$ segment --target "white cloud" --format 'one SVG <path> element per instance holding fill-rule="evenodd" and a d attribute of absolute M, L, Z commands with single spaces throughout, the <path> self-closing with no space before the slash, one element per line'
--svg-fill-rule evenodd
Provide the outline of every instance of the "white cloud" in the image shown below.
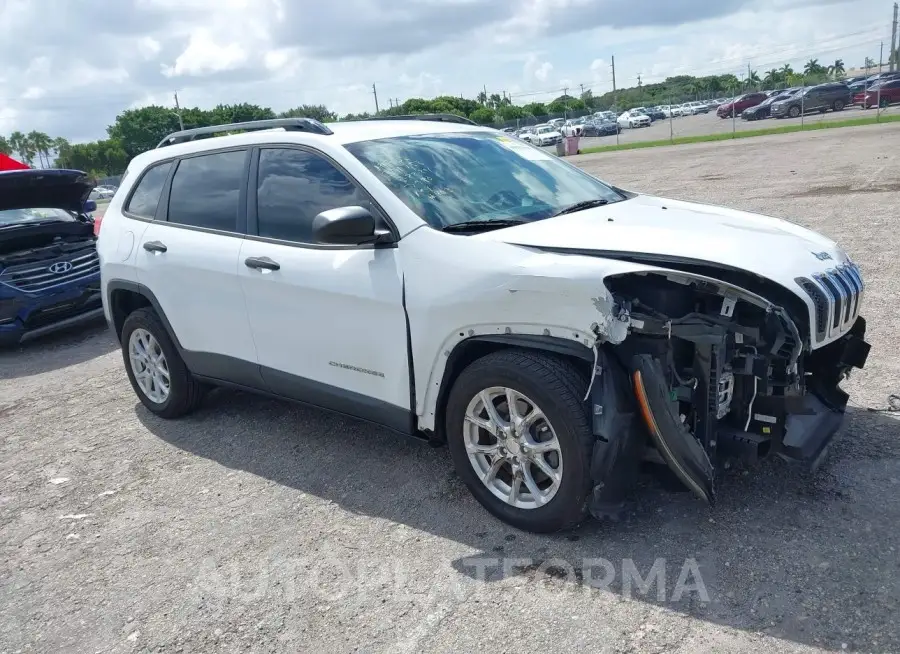
<path fill-rule="evenodd" d="M 205 74 L 222 72 L 237 69 L 248 62 L 248 52 L 239 43 L 229 43 L 221 44 L 216 42 L 208 30 L 202 29 L 193 34 L 186 49 L 177 58 L 172 66 L 163 65 L 163 74 L 168 77 L 187 76 L 200 76 Z"/>

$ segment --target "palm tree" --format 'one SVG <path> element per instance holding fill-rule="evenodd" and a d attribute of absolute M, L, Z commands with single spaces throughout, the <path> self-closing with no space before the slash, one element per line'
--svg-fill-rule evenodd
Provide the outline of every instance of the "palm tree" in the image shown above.
<path fill-rule="evenodd" d="M 12 153 L 13 149 L 10 144 L 7 138 L 1 135 L 0 136 L 0 154 L 8 155 Z"/>
<path fill-rule="evenodd" d="M 794 74 L 794 72 L 790 64 L 785 64 L 780 70 L 783 80 L 786 82 L 790 76 Z"/>
<path fill-rule="evenodd" d="M 821 72 L 822 66 L 818 63 L 818 59 L 811 59 L 804 65 L 804 74 L 808 75 L 814 75 Z"/>
<path fill-rule="evenodd" d="M 49 152 L 53 143 L 50 137 L 45 133 L 37 131 L 32 131 L 26 137 L 31 148 L 37 155 L 42 168 L 49 168 Z"/>
<path fill-rule="evenodd" d="M 26 136 L 21 131 L 14 131 L 9 137 L 8 141 L 11 148 L 18 156 L 21 159 L 27 163 L 28 157 L 28 145 Z"/>
<path fill-rule="evenodd" d="M 65 168 L 69 166 L 69 160 L 71 145 L 64 137 L 59 137 L 53 140 L 52 148 L 56 151 L 56 157 L 55 166 L 58 168 Z"/>
<path fill-rule="evenodd" d="M 780 71 L 777 69 L 769 69 L 765 74 L 764 81 L 766 85 L 775 85 L 780 78 Z"/>
<path fill-rule="evenodd" d="M 845 73 L 845 65 L 842 59 L 836 59 L 833 65 L 829 66 L 829 71 L 833 76 L 836 79 L 843 77 Z"/>
<path fill-rule="evenodd" d="M 759 76 L 757 71 L 753 70 L 749 73 L 747 80 L 748 85 L 757 86 L 760 84 L 762 80 Z"/>

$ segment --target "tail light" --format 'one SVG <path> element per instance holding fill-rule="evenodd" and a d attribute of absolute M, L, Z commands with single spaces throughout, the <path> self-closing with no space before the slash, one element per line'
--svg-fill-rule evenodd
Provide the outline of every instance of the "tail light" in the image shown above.
<path fill-rule="evenodd" d="M 103 216 L 99 216 L 94 218 L 93 228 L 93 232 L 95 236 L 99 236 L 99 234 L 103 218 Z"/>

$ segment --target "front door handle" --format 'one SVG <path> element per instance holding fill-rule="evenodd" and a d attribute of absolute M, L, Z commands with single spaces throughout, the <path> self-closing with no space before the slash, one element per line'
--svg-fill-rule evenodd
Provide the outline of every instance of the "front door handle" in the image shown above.
<path fill-rule="evenodd" d="M 245 265 L 250 268 L 263 271 L 276 271 L 280 269 L 280 265 L 276 262 L 268 257 L 250 257 L 244 260 Z"/>
<path fill-rule="evenodd" d="M 167 250 L 167 246 L 159 241 L 148 241 L 143 244 L 143 247 L 146 251 L 156 253 L 165 253 Z"/>

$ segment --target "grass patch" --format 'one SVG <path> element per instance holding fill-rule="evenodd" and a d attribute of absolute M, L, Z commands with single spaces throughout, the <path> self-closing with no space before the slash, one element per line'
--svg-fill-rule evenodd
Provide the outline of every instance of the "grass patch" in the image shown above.
<path fill-rule="evenodd" d="M 621 150 L 626 150 L 704 142 L 722 141 L 804 131 L 861 126 L 895 122 L 900 122 L 900 114 L 893 114 L 888 116 L 855 118 L 842 120 L 822 121 L 804 124 L 794 124 L 777 127 L 704 135 L 677 137 L 671 139 L 637 142 L 580 149 L 580 154 L 588 154 Z"/>

